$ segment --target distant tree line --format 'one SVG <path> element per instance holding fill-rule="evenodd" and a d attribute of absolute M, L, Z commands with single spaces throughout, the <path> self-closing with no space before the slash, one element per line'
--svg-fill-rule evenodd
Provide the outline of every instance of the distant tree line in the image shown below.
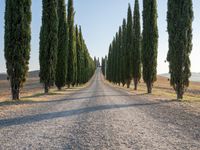
<path fill-rule="evenodd" d="M 92 76 L 95 70 L 95 65 L 94 61 L 90 55 L 87 47 L 83 37 L 81 27 L 75 26 L 74 23 L 74 16 L 75 14 L 73 6 L 73 0 L 68 0 L 68 8 L 66 14 L 66 9 L 65 0 L 42 0 L 42 24 L 40 34 L 39 63 L 40 61 L 40 81 L 44 86 L 44 92 L 47 93 L 49 92 L 49 88 L 55 85 L 60 90 L 66 85 L 69 87 L 86 83 Z M 13 100 L 20 100 L 20 91 L 23 85 L 26 80 L 27 75 L 30 56 L 31 26 L 31 0 L 6 0 L 5 17 L 5 55 L 7 70 L 8 77 L 11 85 L 12 97 Z"/>
<path fill-rule="evenodd" d="M 135 91 L 142 76 L 143 80 L 146 84 L 147 88 L 147 93 L 152 93 L 153 84 L 157 79 L 157 59 L 158 39 L 157 14 L 157 0 L 143 0 L 143 30 L 141 34 L 139 3 L 140 1 L 136 0 L 135 1 L 133 16 L 130 4 L 129 3 L 128 10 L 127 19 L 123 19 L 123 22 L 109 47 L 108 60 L 105 65 L 104 60 L 106 58 L 102 58 L 102 70 L 105 75 L 104 69 L 106 65 L 107 67 L 106 76 L 109 81 L 120 85 L 121 83 L 124 87 L 126 84 L 129 89 L 132 80 L 135 88 Z M 168 9 L 167 16 L 169 39 L 169 49 L 167 59 L 169 63 L 169 71 L 171 75 L 170 80 L 171 84 L 176 92 L 177 96 L 177 99 L 182 99 L 185 91 L 189 85 L 189 79 L 191 75 L 190 68 L 190 59 L 189 57 L 192 50 L 192 31 L 193 11 L 192 0 L 168 0 Z"/>
<path fill-rule="evenodd" d="M 106 69 L 107 65 L 106 67 L 107 61 L 107 56 L 104 57 L 103 56 L 101 62 L 102 66 L 101 67 L 103 75 L 106 76 Z"/>
<path fill-rule="evenodd" d="M 94 58 L 94 62 L 97 69 L 98 66 L 99 68 L 101 64 L 100 63 L 99 57 L 98 60 L 95 56 Z"/>

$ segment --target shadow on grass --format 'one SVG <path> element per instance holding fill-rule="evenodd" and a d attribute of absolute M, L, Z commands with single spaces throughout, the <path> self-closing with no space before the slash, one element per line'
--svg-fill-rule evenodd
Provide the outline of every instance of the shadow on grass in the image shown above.
<path fill-rule="evenodd" d="M 63 94 L 59 93 L 52 92 L 47 94 L 44 93 L 40 93 L 34 94 L 30 96 L 21 97 L 23 98 L 21 99 L 33 98 L 37 98 L 43 96 L 50 96 L 61 95 Z M 61 90 L 60 92 L 62 92 Z"/>
<path fill-rule="evenodd" d="M 25 100 L 11 101 L 0 102 L 0 107 L 5 106 L 14 105 L 31 104 L 38 104 L 51 103 L 55 103 L 69 101 L 83 100 L 92 99 L 100 98 L 105 97 L 126 97 L 124 96 L 130 97 L 130 95 L 105 95 L 107 94 L 103 95 L 97 95 L 81 97 L 75 97 L 73 98 L 72 96 L 77 93 L 73 93 L 70 95 L 71 97 L 61 99 L 53 100 L 39 100 L 35 101 L 31 100 L 26 100 L 27 97 L 27 99 L 30 98 L 34 98 L 38 97 L 39 98 L 40 96 L 44 96 L 46 94 L 39 93 L 31 96 L 25 97 L 22 98 Z M 47 94 L 50 95 L 61 95 L 57 93 L 49 93 L 51 94 Z"/>
<path fill-rule="evenodd" d="M 40 103 L 43 101 L 39 101 L 27 100 L 33 98 L 38 98 L 42 96 L 46 96 L 44 95 L 49 96 L 47 95 L 51 96 L 56 95 L 62 95 L 58 93 L 51 93 L 47 94 L 43 93 L 39 93 L 29 96 L 22 97 L 20 98 L 24 100 L 11 100 L 0 102 L 0 107 L 5 106 L 19 105 L 26 104 L 31 104 Z M 42 102 L 46 102 L 48 101 L 44 101 Z"/>
<path fill-rule="evenodd" d="M 147 96 L 152 94 L 146 93 L 141 93 L 139 94 L 135 94 L 135 96 Z"/>
<path fill-rule="evenodd" d="M 84 114 L 97 112 L 98 111 L 110 110 L 115 109 L 119 109 L 133 107 L 146 107 L 154 105 L 158 105 L 164 103 L 170 103 L 167 101 L 165 102 L 159 102 L 149 103 L 143 102 L 145 103 L 129 104 L 124 104 L 106 105 L 102 105 L 91 107 L 87 107 L 79 109 L 70 110 L 58 112 L 53 112 L 41 114 L 26 116 L 22 117 L 18 117 L 9 119 L 4 119 L 0 120 L 0 127 L 6 127 L 16 125 L 30 124 L 46 120 L 56 119 L 58 118 L 67 117 Z"/>

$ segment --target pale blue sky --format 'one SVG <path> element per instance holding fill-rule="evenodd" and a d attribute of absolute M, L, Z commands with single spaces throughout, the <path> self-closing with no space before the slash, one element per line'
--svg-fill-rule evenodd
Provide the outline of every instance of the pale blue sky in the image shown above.
<path fill-rule="evenodd" d="M 82 26 L 83 34 L 87 45 L 92 56 L 103 57 L 108 51 L 108 47 L 114 36 L 119 27 L 122 23 L 123 18 L 127 16 L 127 11 L 128 3 L 131 3 L 132 9 L 134 4 L 134 0 L 74 0 L 75 9 L 76 13 L 75 22 Z M 168 72 L 168 64 L 164 63 L 167 54 L 168 48 L 168 35 L 166 31 L 167 27 L 166 17 L 167 7 L 167 0 L 158 0 L 158 16 L 159 38 L 158 61 L 158 73 L 164 73 Z M 39 35 L 41 23 L 41 7 L 42 0 L 32 0 L 32 34 L 31 49 L 30 70 L 34 70 L 39 69 L 39 62 L 38 60 L 39 56 Z M 191 55 L 192 67 L 192 72 L 200 72 L 200 23 L 200 0 L 193 0 L 195 17 L 193 25 L 193 50 Z M 4 18 L 5 4 L 5 0 L 0 0 L 0 72 L 4 72 L 6 71 L 3 51 L 4 47 Z M 142 0 L 140 0 L 140 9 L 142 12 Z"/>

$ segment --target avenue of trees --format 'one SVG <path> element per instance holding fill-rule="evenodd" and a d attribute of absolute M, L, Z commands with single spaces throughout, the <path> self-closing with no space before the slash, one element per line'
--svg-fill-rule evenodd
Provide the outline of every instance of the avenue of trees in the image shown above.
<path fill-rule="evenodd" d="M 130 88 L 131 81 L 133 81 L 135 89 L 135 91 L 142 76 L 143 80 L 146 84 L 147 88 L 147 93 L 152 93 L 153 84 L 157 79 L 157 64 L 158 42 L 157 11 L 157 0 L 143 0 L 143 30 L 141 34 L 139 1 L 135 0 L 135 4 L 133 14 L 129 3 L 128 10 L 127 19 L 123 19 L 123 22 L 109 47 L 108 59 L 105 65 L 105 58 L 102 58 L 102 70 L 105 75 L 105 66 L 107 66 L 106 73 L 107 79 L 115 84 L 122 84 L 123 86 L 127 85 L 127 88 Z M 189 85 L 189 79 L 191 75 L 190 68 L 190 59 L 189 57 L 192 50 L 192 31 L 193 11 L 192 0 L 168 0 L 168 6 L 167 19 L 168 25 L 167 29 L 169 34 L 169 49 L 167 57 L 167 61 L 169 62 L 170 82 L 177 94 L 177 99 L 183 99 L 184 93 Z"/>
<path fill-rule="evenodd" d="M 86 83 L 92 76 L 95 70 L 95 65 L 94 61 L 90 55 L 83 37 L 82 31 L 80 27 L 74 25 L 74 16 L 75 14 L 73 6 L 73 0 L 68 0 L 68 7 L 66 12 L 65 0 L 42 0 L 42 24 L 40 34 L 39 63 L 40 61 L 40 81 L 44 86 L 44 92 L 47 93 L 49 92 L 49 88 L 55 85 L 60 90 L 66 85 L 69 87 Z M 4 48 L 5 55 L 8 78 L 10 82 L 12 95 L 13 100 L 20 100 L 20 91 L 27 77 L 29 61 L 30 57 L 31 25 L 31 0 L 6 0 L 5 17 L 5 50 Z"/>
<path fill-rule="evenodd" d="M 55 85 L 60 90 L 65 86 L 77 86 L 85 83 L 90 79 L 94 72 L 96 67 L 100 66 L 99 58 L 92 59 L 88 51 L 82 32 L 81 28 L 74 24 L 75 11 L 73 5 L 73 0 L 68 0 L 67 9 L 65 4 L 65 0 L 42 0 L 42 24 L 40 34 L 39 60 L 40 64 L 40 81 L 44 86 L 44 92 L 48 93 L 50 88 Z M 103 73 L 109 81 L 129 88 L 133 80 L 134 89 L 137 90 L 138 84 L 142 78 L 146 84 L 148 93 L 152 93 L 153 84 L 157 79 L 157 60 L 158 46 L 157 7 L 157 0 L 143 0 L 143 10 L 142 17 L 143 21 L 142 32 L 141 31 L 139 0 L 135 0 L 134 11 L 131 10 L 130 3 L 128 7 L 127 19 L 123 19 L 123 22 L 109 47 L 108 57 L 102 58 L 102 69 Z M 6 63 L 8 79 L 11 87 L 12 99 L 16 100 L 20 99 L 20 91 L 26 80 L 29 68 L 31 32 L 31 0 L 6 0 L 5 17 L 4 52 Z M 189 85 L 189 79 L 191 75 L 190 68 L 190 54 L 192 50 L 192 33 L 193 11 L 192 0 L 168 0 L 167 22 L 168 24 L 167 29 L 169 36 L 169 49 L 167 59 L 169 63 L 170 83 L 176 92 L 178 99 L 182 99 L 185 92 Z"/>

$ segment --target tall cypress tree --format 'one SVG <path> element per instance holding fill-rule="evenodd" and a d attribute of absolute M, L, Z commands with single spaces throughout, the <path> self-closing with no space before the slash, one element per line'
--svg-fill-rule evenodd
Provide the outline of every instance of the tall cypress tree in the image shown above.
<path fill-rule="evenodd" d="M 118 59 L 117 57 L 118 61 L 118 83 L 120 86 L 122 79 L 122 62 L 123 64 L 122 60 L 123 62 L 122 56 L 123 58 L 122 49 L 122 29 L 120 25 L 119 30 L 118 45 Z"/>
<path fill-rule="evenodd" d="M 8 77 L 10 81 L 11 86 L 12 98 L 14 100 L 19 100 L 20 96 L 20 89 L 22 88 L 23 84 L 26 80 L 30 55 L 30 51 L 31 29 L 31 25 L 30 27 L 31 19 L 31 0 L 6 0 L 5 19 L 5 37 L 4 35 L 5 43 L 4 50 L 5 54 L 6 64 Z"/>
<path fill-rule="evenodd" d="M 105 76 L 105 59 L 106 58 L 102 57 L 101 64 L 101 70 L 104 76 Z"/>
<path fill-rule="evenodd" d="M 58 14 L 58 18 L 59 22 L 58 29 L 58 49 L 57 60 L 56 75 L 56 79 L 55 83 L 57 87 L 59 90 L 63 87 L 64 87 L 66 83 L 67 71 L 67 64 L 68 46 L 67 48 L 68 42 L 68 30 L 66 16 L 66 11 L 65 0 L 59 0 L 58 3 L 58 10 L 57 8 Z"/>
<path fill-rule="evenodd" d="M 57 61 L 57 56 L 58 36 L 58 23 L 57 8 L 57 4 L 56 0 L 43 0 L 42 2 L 43 6 L 42 19 L 42 25 L 40 33 L 40 57 L 39 55 L 40 61 L 40 80 L 44 85 L 45 94 L 49 92 L 49 88 L 54 84 L 55 80 L 56 65 Z"/>
<path fill-rule="evenodd" d="M 152 87 L 157 78 L 157 55 L 158 41 L 158 37 L 157 18 L 157 0 L 143 0 L 143 33 L 142 50 L 142 54 L 143 72 L 143 79 L 147 86 L 147 89 L 148 93 L 152 93 Z"/>
<path fill-rule="evenodd" d="M 117 63 L 117 58 L 116 60 L 117 54 L 117 50 L 116 52 L 117 48 L 116 46 L 117 44 L 117 35 L 118 37 L 117 33 L 114 39 L 113 38 L 112 51 L 112 66 L 113 70 L 112 75 L 112 79 L 115 84 L 117 83 L 117 66 L 118 68 Z"/>
<path fill-rule="evenodd" d="M 85 67 L 84 60 L 84 48 L 83 50 L 84 46 L 83 47 L 84 43 L 82 32 L 81 26 L 79 26 L 79 34 L 80 48 L 80 55 L 81 53 L 80 60 L 80 72 L 78 73 L 80 73 L 79 77 L 80 79 L 80 83 L 83 84 L 84 82 L 84 74 L 83 76 Z M 96 68 L 96 65 L 95 66 Z"/>
<path fill-rule="evenodd" d="M 168 23 L 169 43 L 169 50 L 167 59 L 169 63 L 169 71 L 171 75 L 171 84 L 175 90 L 177 94 L 177 99 L 182 99 L 185 91 L 189 85 L 189 77 L 191 76 L 190 67 L 190 60 L 189 56 L 192 50 L 192 31 L 193 11 L 192 0 L 168 0 L 168 8 L 167 19 Z"/>
<path fill-rule="evenodd" d="M 126 37 L 127 35 L 126 40 L 126 46 L 125 63 L 126 67 L 125 70 L 126 68 L 125 74 L 125 78 L 127 86 L 128 89 L 130 87 L 131 79 L 131 66 L 130 68 L 131 64 L 131 56 L 133 49 L 133 25 L 132 16 L 132 12 L 130 4 L 129 3 L 127 18 L 127 22 Z"/>
<path fill-rule="evenodd" d="M 133 47 L 132 64 L 133 62 L 132 66 L 133 68 L 132 73 L 134 81 L 135 89 L 136 90 L 137 90 L 137 86 L 139 81 L 141 77 L 141 36 L 140 19 L 139 4 L 138 0 L 135 0 L 134 14 L 133 17 L 134 22 L 133 25 Z"/>
<path fill-rule="evenodd" d="M 78 86 L 77 82 L 78 72 L 77 73 L 78 69 L 77 71 L 78 66 L 77 61 L 77 50 L 76 45 L 77 47 L 76 41 L 77 37 L 76 39 L 76 28 L 74 25 L 74 44 L 73 42 L 74 46 L 73 45 L 74 49 L 74 55 L 75 53 L 74 58 L 74 78 L 72 84 L 73 88 L 75 85 Z"/>
<path fill-rule="evenodd" d="M 68 25 L 69 31 L 68 36 L 69 34 L 68 43 L 68 48 L 69 52 L 68 57 L 68 65 L 67 78 L 67 82 L 69 88 L 72 83 L 73 85 L 76 79 L 76 62 L 75 62 L 76 60 L 75 45 L 74 22 L 74 15 L 73 0 L 68 0 Z"/>
<path fill-rule="evenodd" d="M 81 79 L 82 73 L 81 75 L 82 71 L 81 68 L 82 70 L 81 64 L 82 66 L 81 62 L 82 63 L 81 59 L 82 61 L 81 44 L 79 34 L 79 30 L 77 24 L 76 26 L 76 45 L 77 59 L 77 84 L 81 84 Z"/>
<path fill-rule="evenodd" d="M 111 63 L 111 57 L 112 53 L 111 55 L 112 51 L 112 46 L 110 43 L 108 55 L 108 60 L 107 65 L 108 63 L 107 68 L 107 78 L 110 82 L 111 80 L 111 74 L 112 70 Z"/>
<path fill-rule="evenodd" d="M 126 19 L 123 19 L 122 32 L 122 62 L 121 67 L 122 65 L 121 69 L 122 67 L 121 73 L 122 71 L 121 77 L 121 81 L 123 86 L 124 86 L 126 82 L 125 78 L 125 74 L 126 70 L 127 67 L 125 61 L 126 63 L 125 59 L 126 61 L 126 48 L 127 44 L 126 46 L 126 41 L 127 35 L 126 37 L 127 30 L 127 26 Z"/>

